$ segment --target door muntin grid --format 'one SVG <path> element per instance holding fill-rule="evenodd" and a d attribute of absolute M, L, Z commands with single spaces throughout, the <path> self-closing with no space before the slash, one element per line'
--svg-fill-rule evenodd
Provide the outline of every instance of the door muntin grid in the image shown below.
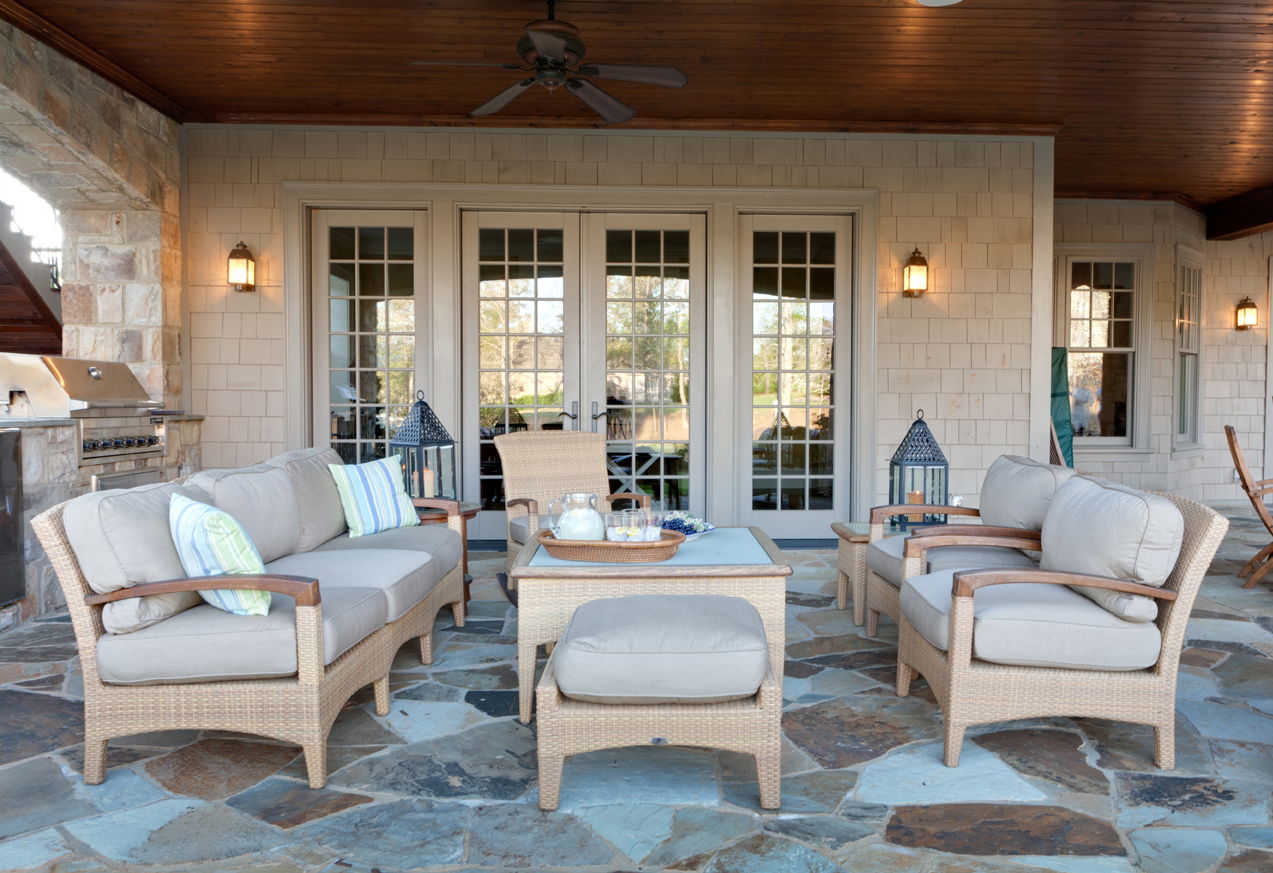
<path fill-rule="evenodd" d="M 691 325 L 690 284 L 690 232 L 686 230 L 607 230 L 605 239 L 606 409 L 607 463 L 614 492 L 645 493 L 668 509 L 689 510 L 692 489 L 698 486 L 690 477 Z"/>
<path fill-rule="evenodd" d="M 752 510 L 825 510 L 834 508 L 834 377 L 836 232 L 754 231 L 752 246 Z"/>
<path fill-rule="evenodd" d="M 562 229 L 480 228 L 478 234 L 479 451 L 481 508 L 502 512 L 505 500 L 500 459 L 492 439 L 504 433 L 533 430 L 562 429 L 565 379 L 564 233 Z"/>
<path fill-rule="evenodd" d="M 387 456 L 387 442 L 404 419 L 414 397 L 415 359 L 415 287 L 414 228 L 361 224 L 328 228 L 328 310 L 330 443 L 346 463 L 359 463 Z"/>

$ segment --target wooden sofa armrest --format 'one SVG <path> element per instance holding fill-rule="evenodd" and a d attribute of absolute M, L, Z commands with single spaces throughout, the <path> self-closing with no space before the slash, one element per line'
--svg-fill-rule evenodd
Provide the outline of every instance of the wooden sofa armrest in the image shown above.
<path fill-rule="evenodd" d="M 1058 571 L 1019 569 L 958 571 L 953 578 L 952 597 L 972 598 L 976 589 L 1000 584 L 1033 583 L 1068 585 L 1077 585 L 1139 595 L 1173 602 L 1178 598 L 1175 591 L 1112 578 Z"/>
<path fill-rule="evenodd" d="M 297 606 L 311 607 L 320 605 L 321 600 L 319 582 L 316 578 L 285 575 L 263 574 L 235 574 L 182 579 L 140 584 L 105 594 L 88 595 L 85 599 L 86 606 L 98 606 L 110 602 L 151 595 L 204 590 L 263 590 L 294 597 Z"/>
<path fill-rule="evenodd" d="M 1014 536 L 939 535 L 932 534 L 921 537 L 908 537 L 904 544 L 904 558 L 922 557 L 929 549 L 952 546 L 969 546 L 992 547 L 1032 550 L 1037 549 L 1040 544 L 1038 540 Z"/>
<path fill-rule="evenodd" d="M 448 516 L 456 516 L 460 515 L 460 504 L 458 500 L 439 498 L 412 498 L 412 504 L 418 508 L 428 508 L 445 510 Z"/>
<path fill-rule="evenodd" d="M 1041 532 L 1030 530 L 988 525 L 946 525 L 938 524 L 915 528 L 911 533 L 911 537 L 918 537 L 938 535 L 1012 537 L 1041 541 Z"/>
<path fill-rule="evenodd" d="M 651 500 L 650 495 L 643 493 L 615 493 L 607 496 L 604 500 L 608 503 L 621 499 L 633 500 L 638 502 L 644 509 L 649 509 L 651 505 Z"/>
<path fill-rule="evenodd" d="M 906 504 L 902 505 L 886 505 L 874 507 L 870 510 L 870 524 L 874 525 L 886 523 L 887 519 L 895 516 L 915 514 L 959 515 L 979 517 L 979 510 L 971 507 L 931 505 L 925 504 Z"/>

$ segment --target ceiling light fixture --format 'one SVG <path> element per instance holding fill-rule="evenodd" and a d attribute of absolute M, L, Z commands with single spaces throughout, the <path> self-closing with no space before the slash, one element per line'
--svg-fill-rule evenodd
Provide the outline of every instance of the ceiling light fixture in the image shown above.
<path fill-rule="evenodd" d="M 918 0 L 918 4 L 929 7 L 944 7 L 953 5 L 962 1 L 960 0 Z"/>

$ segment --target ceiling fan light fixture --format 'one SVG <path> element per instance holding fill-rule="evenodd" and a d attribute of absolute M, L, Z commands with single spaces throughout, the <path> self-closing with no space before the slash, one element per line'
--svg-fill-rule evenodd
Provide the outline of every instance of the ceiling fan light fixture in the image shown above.
<path fill-rule="evenodd" d="M 954 5 L 962 1 L 960 0 L 916 0 L 920 5 L 928 7 L 944 7 Z"/>

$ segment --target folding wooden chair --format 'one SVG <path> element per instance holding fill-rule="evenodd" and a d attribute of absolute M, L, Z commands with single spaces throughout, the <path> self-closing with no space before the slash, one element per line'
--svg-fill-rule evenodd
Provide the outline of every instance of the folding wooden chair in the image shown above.
<path fill-rule="evenodd" d="M 1263 501 L 1263 495 L 1273 492 L 1273 479 L 1255 481 L 1245 461 L 1233 427 L 1226 425 L 1224 429 L 1234 464 L 1239 476 L 1241 487 L 1248 497 L 1269 534 L 1273 538 L 1273 518 Z M 1239 578 L 1249 578 L 1243 587 L 1252 588 L 1273 567 L 1273 563 L 1270 559 L 1273 554 L 1273 541 L 1254 556 L 1242 569 L 1238 574 Z"/>

